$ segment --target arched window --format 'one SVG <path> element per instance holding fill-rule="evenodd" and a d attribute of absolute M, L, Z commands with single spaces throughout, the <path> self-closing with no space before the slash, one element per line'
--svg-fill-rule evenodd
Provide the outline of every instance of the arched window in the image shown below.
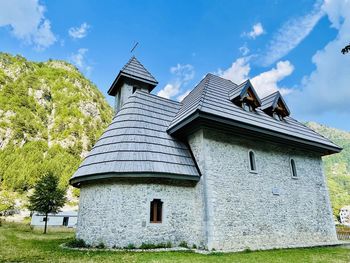
<path fill-rule="evenodd" d="M 153 223 L 161 223 L 162 221 L 162 206 L 163 202 L 159 199 L 153 199 L 153 201 L 151 201 L 150 208 L 150 222 Z"/>
<path fill-rule="evenodd" d="M 296 178 L 298 177 L 295 163 L 294 159 L 291 159 L 290 162 L 291 166 L 292 178 Z"/>
<path fill-rule="evenodd" d="M 256 168 L 255 155 L 253 151 L 249 151 L 249 167 L 250 171 L 256 172 L 257 169 Z"/>

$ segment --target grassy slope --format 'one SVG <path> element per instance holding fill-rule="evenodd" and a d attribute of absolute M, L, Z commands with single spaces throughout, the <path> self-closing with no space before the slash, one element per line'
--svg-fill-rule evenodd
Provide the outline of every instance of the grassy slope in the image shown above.
<path fill-rule="evenodd" d="M 57 230 L 54 232 L 50 231 L 46 236 L 40 232 L 31 230 L 27 225 L 4 224 L 0 229 L 0 262 L 100 262 L 199 262 L 256 262 L 294 262 L 301 262 L 305 263 L 310 262 L 335 262 L 339 263 L 344 262 L 350 262 L 350 248 L 334 247 L 299 249 L 289 249 L 264 251 L 245 253 L 231 253 L 225 254 L 219 253 L 208 255 L 202 255 L 189 252 L 152 252 L 144 253 L 97 251 L 74 251 L 61 248 L 59 245 L 68 241 L 73 237 L 74 233 L 61 232 Z"/>
<path fill-rule="evenodd" d="M 331 140 L 335 143 L 343 148 L 342 152 L 337 154 L 323 157 L 325 172 L 327 179 L 333 211 L 334 215 L 338 215 L 340 208 L 346 205 L 350 205 L 350 133 L 345 131 L 340 130 L 315 123 L 311 122 L 306 124 L 314 130 Z"/>

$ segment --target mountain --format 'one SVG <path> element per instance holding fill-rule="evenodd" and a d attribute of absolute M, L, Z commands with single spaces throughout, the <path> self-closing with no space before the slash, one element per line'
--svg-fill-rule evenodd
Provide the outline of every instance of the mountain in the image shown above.
<path fill-rule="evenodd" d="M 54 171 L 60 178 L 60 184 L 65 187 L 68 183 L 68 179 L 76 169 L 84 156 L 89 150 L 111 120 L 113 114 L 112 109 L 96 86 L 83 76 L 76 67 L 64 61 L 52 60 L 45 62 L 31 62 L 20 56 L 14 56 L 4 53 L 0 53 L 0 189 L 23 192 L 31 188 L 39 177 L 48 170 Z"/>
<path fill-rule="evenodd" d="M 330 194 L 333 210 L 334 215 L 338 215 L 340 208 L 346 205 L 350 205 L 350 132 L 348 132 L 329 127 L 312 122 L 306 123 L 306 125 L 331 140 L 335 143 L 343 148 L 342 153 L 335 154 L 328 156 L 323 157 L 324 167 Z"/>

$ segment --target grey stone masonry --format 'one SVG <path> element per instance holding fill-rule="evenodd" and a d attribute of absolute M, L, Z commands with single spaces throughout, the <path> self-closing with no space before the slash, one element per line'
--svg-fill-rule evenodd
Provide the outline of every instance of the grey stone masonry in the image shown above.
<path fill-rule="evenodd" d="M 334 244 L 337 240 L 320 156 L 316 154 L 260 141 L 248 139 L 234 135 L 206 129 L 198 131 L 188 137 L 189 144 L 202 174 L 199 182 L 152 179 L 142 179 L 132 178 L 86 183 L 81 186 L 80 209 L 78 220 L 77 237 L 85 240 L 88 244 L 97 245 L 102 242 L 109 247 L 125 247 L 131 244 L 139 246 L 143 243 L 150 243 L 154 244 L 168 242 L 177 245 L 182 241 L 211 250 L 236 251 L 247 249 L 263 249 Z M 150 223 L 150 202 L 154 199 L 161 199 L 163 203 L 163 223 Z M 254 151 L 257 171 L 250 171 L 248 151 Z M 291 158 L 296 163 L 297 178 L 293 178 L 290 163 Z"/>
<path fill-rule="evenodd" d="M 321 158 L 316 154 L 256 140 L 251 140 L 231 134 L 227 134 L 211 130 L 200 130 L 188 137 L 189 143 L 202 173 L 201 181 L 203 185 L 205 216 L 204 233 L 206 233 L 208 249 L 226 250 L 259 249 L 312 246 L 316 245 L 335 244 L 337 240 Z M 257 169 L 256 173 L 249 170 L 249 150 L 254 152 Z M 297 178 L 292 178 L 291 159 L 295 161 L 297 174 Z"/>
<path fill-rule="evenodd" d="M 180 242 L 185 241 L 188 245 L 204 246 L 204 242 L 202 232 L 202 201 L 200 183 L 190 182 L 179 182 L 165 181 L 161 183 L 157 180 L 139 180 L 134 178 L 125 180 L 119 179 L 117 183 L 109 181 L 104 183 L 100 182 L 82 185 L 80 196 L 80 208 L 78 220 L 77 234 L 77 238 L 85 240 L 88 244 L 95 245 L 102 243 L 109 247 L 125 247 L 131 244 L 138 247 L 143 243 L 149 243 L 154 244 L 170 242 L 174 245 L 179 245 Z M 150 204 L 153 199 L 160 199 L 163 203 L 163 218 L 162 223 L 150 223 Z"/>

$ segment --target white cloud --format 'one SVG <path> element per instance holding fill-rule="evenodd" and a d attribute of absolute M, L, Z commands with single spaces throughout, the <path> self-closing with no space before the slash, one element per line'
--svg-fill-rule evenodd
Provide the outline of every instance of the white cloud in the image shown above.
<path fill-rule="evenodd" d="M 272 68 L 271 70 L 264 72 L 258 75 L 251 79 L 251 83 L 255 88 L 259 96 L 262 98 L 278 90 L 284 95 L 285 95 L 291 92 L 291 89 L 280 87 L 278 87 L 277 83 L 286 77 L 292 74 L 294 70 L 294 66 L 288 61 L 280 61 L 276 64 L 276 68 Z"/>
<path fill-rule="evenodd" d="M 90 74 L 92 67 L 91 66 L 87 64 L 86 59 L 86 54 L 88 51 L 88 49 L 84 48 L 80 48 L 77 52 L 76 54 L 72 54 L 70 58 L 70 59 L 72 62 L 74 64 L 80 69 L 87 73 L 85 74 Z"/>
<path fill-rule="evenodd" d="M 270 65 L 280 59 L 286 55 L 297 46 L 298 46 L 303 39 L 308 36 L 313 29 L 324 14 L 320 2 L 317 2 L 311 12 L 306 15 L 288 20 L 274 35 L 272 39 L 268 45 L 266 52 L 261 59 L 261 63 L 266 66 Z"/>
<path fill-rule="evenodd" d="M 175 66 L 170 68 L 170 72 L 180 79 L 182 83 L 186 83 L 194 78 L 195 71 L 193 66 L 189 64 L 181 65 L 182 64 L 178 64 Z"/>
<path fill-rule="evenodd" d="M 177 101 L 182 101 L 191 91 L 192 90 L 188 90 L 186 91 L 177 97 Z"/>
<path fill-rule="evenodd" d="M 260 22 L 256 24 L 255 24 L 250 32 L 246 32 L 242 34 L 245 36 L 249 36 L 247 37 L 254 39 L 259 36 L 265 33 L 264 29 L 261 23 Z"/>
<path fill-rule="evenodd" d="M 57 39 L 51 30 L 51 25 L 49 20 L 45 18 L 44 14 L 45 10 L 44 6 L 39 4 L 38 0 L 14 0 L 10 1 L 0 0 L 0 27 L 6 26 L 10 28 L 12 34 L 18 39 L 22 40 L 28 44 L 33 44 L 38 49 L 43 49 L 48 47 L 55 43 Z"/>
<path fill-rule="evenodd" d="M 291 90 L 287 88 L 278 86 L 278 82 L 291 74 L 294 70 L 294 66 L 288 61 L 280 61 L 276 64 L 276 68 L 273 68 L 256 76 L 250 79 L 259 96 L 264 97 L 278 90 L 283 94 L 288 94 Z M 241 57 L 232 63 L 231 67 L 225 70 L 218 70 L 217 74 L 222 77 L 230 80 L 237 84 L 239 84 L 243 82 L 249 78 L 250 68 L 249 61 L 250 57 Z"/>
<path fill-rule="evenodd" d="M 170 68 L 170 72 L 172 73 L 174 77 L 172 81 L 171 81 L 162 89 L 157 93 L 157 95 L 169 99 L 178 96 L 178 101 L 182 96 L 183 95 L 179 95 L 181 91 L 182 86 L 186 85 L 189 81 L 193 79 L 195 74 L 194 68 L 192 65 L 188 64 L 182 65 L 183 64 L 178 64 L 175 66 Z"/>
<path fill-rule="evenodd" d="M 246 44 L 245 44 L 239 48 L 239 50 L 243 56 L 246 56 L 250 51 Z"/>
<path fill-rule="evenodd" d="M 331 1 L 327 0 L 322 7 L 333 27 L 338 30 L 338 35 L 322 49 L 316 52 L 316 54 L 311 58 L 316 68 L 310 75 L 304 77 L 300 87 L 299 92 L 290 95 L 289 100 L 296 112 L 303 116 L 308 116 L 308 118 L 313 118 L 318 115 L 324 114 L 328 114 L 328 118 L 331 111 L 336 114 L 332 117 L 337 119 L 339 113 L 344 113 L 350 118 L 349 102 L 350 94 L 350 90 L 349 86 L 350 80 L 350 54 L 345 55 L 341 54 L 341 49 L 350 41 L 350 1 Z"/>
<path fill-rule="evenodd" d="M 79 39 L 83 38 L 87 36 L 88 30 L 91 27 L 85 22 L 78 27 L 71 27 L 68 31 L 68 32 L 71 37 L 75 39 Z"/>
<path fill-rule="evenodd" d="M 174 83 L 172 84 L 168 83 L 164 88 L 157 93 L 158 96 L 169 99 L 179 94 L 180 90 L 180 86 L 179 83 Z"/>
<path fill-rule="evenodd" d="M 216 74 L 217 74 L 222 77 L 228 79 L 237 84 L 241 83 L 247 79 L 251 68 L 250 67 L 249 61 L 250 57 L 241 57 L 232 63 L 231 67 L 225 70 L 219 69 L 218 70 Z"/>

